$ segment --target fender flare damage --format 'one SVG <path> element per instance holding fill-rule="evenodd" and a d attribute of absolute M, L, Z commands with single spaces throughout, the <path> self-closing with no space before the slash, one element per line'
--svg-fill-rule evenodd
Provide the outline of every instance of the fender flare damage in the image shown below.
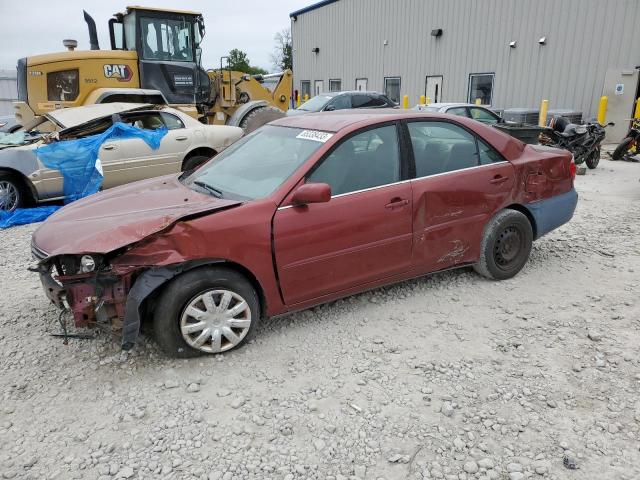
<path fill-rule="evenodd" d="M 141 308 L 145 300 L 160 287 L 172 279 L 180 274 L 198 267 L 227 262 L 223 259 L 208 259 L 206 260 L 197 260 L 160 267 L 153 267 L 143 272 L 135 281 L 127 296 L 125 307 L 125 313 L 122 330 L 122 341 L 121 346 L 123 350 L 130 350 L 135 344 L 139 334 L 141 322 Z"/>

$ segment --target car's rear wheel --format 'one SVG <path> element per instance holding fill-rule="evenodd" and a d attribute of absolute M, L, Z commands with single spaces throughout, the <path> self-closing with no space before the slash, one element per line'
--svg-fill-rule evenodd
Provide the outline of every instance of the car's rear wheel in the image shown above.
<path fill-rule="evenodd" d="M 30 202 L 30 197 L 29 193 L 20 180 L 16 176 L 9 173 L 0 173 L 0 211 L 13 211 L 17 208 L 23 208 L 29 206 Z"/>
<path fill-rule="evenodd" d="M 474 269 L 483 276 L 492 279 L 501 280 L 513 277 L 522 269 L 528 259 L 532 247 L 533 233 L 530 221 L 524 214 L 515 210 L 506 209 L 495 215 L 485 227 L 481 245 L 480 258 Z"/>
<path fill-rule="evenodd" d="M 254 288 L 241 274 L 228 268 L 217 267 L 192 270 L 177 277 L 162 292 L 155 310 L 154 321 L 154 329 L 157 342 L 164 351 L 172 357 L 187 358 L 205 354 L 213 354 L 227 352 L 244 344 L 252 335 L 256 328 L 260 318 L 259 300 Z"/>
<path fill-rule="evenodd" d="M 183 162 L 183 171 L 189 171 L 194 170 L 200 166 L 215 155 L 208 156 L 200 155 L 195 155 L 188 158 Z"/>

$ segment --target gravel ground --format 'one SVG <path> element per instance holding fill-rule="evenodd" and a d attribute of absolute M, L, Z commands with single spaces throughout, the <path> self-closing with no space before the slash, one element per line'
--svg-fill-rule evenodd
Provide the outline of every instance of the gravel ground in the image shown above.
<path fill-rule="evenodd" d="M 0 298 L 0 474 L 2 478 L 61 479 L 165 478 L 170 479 L 512 479 L 640 479 L 640 356 L 640 302 L 637 297 L 640 267 L 640 165 L 603 160 L 598 169 L 576 179 L 580 200 L 574 221 L 536 242 L 529 263 L 516 278 L 502 282 L 485 281 L 469 269 L 439 274 L 364 294 L 263 323 L 254 342 L 231 354 L 185 361 L 166 359 L 150 340 L 145 339 L 131 353 L 120 352 L 118 343 L 105 335 L 94 340 L 71 340 L 68 346 L 48 334 L 56 332 L 57 311 L 46 302 L 36 275 L 24 270 L 30 262 L 29 241 L 35 225 L 0 231 L 0 273 L 3 294 Z"/>

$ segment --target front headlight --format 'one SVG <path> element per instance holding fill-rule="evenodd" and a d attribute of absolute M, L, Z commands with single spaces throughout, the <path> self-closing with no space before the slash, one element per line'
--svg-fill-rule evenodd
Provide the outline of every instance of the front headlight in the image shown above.
<path fill-rule="evenodd" d="M 89 273 L 95 270 L 96 266 L 96 263 L 94 259 L 91 255 L 83 255 L 80 260 L 80 272 L 78 273 Z"/>

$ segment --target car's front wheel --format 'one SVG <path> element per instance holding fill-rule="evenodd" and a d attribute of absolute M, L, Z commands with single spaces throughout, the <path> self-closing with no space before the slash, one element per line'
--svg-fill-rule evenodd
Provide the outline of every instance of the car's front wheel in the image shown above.
<path fill-rule="evenodd" d="M 255 290 L 243 275 L 229 268 L 217 267 L 213 268 L 201 268 L 187 272 L 175 278 L 163 291 L 155 309 L 154 322 L 154 332 L 159 346 L 171 357 L 187 358 L 205 354 L 213 354 L 227 352 L 244 344 L 255 331 L 260 318 L 260 309 L 258 297 Z"/>
<path fill-rule="evenodd" d="M 477 272 L 490 279 L 503 280 L 515 276 L 527 262 L 532 247 L 533 237 L 532 225 L 527 217 L 522 213 L 515 210 L 507 209 L 501 211 L 492 218 L 485 227 L 481 244 L 480 257 L 478 263 L 473 267 Z"/>
<path fill-rule="evenodd" d="M 30 204 L 30 196 L 26 189 L 16 176 L 8 173 L 0 172 L 0 211 L 6 211 L 11 212 L 18 208 L 24 208 Z"/>

